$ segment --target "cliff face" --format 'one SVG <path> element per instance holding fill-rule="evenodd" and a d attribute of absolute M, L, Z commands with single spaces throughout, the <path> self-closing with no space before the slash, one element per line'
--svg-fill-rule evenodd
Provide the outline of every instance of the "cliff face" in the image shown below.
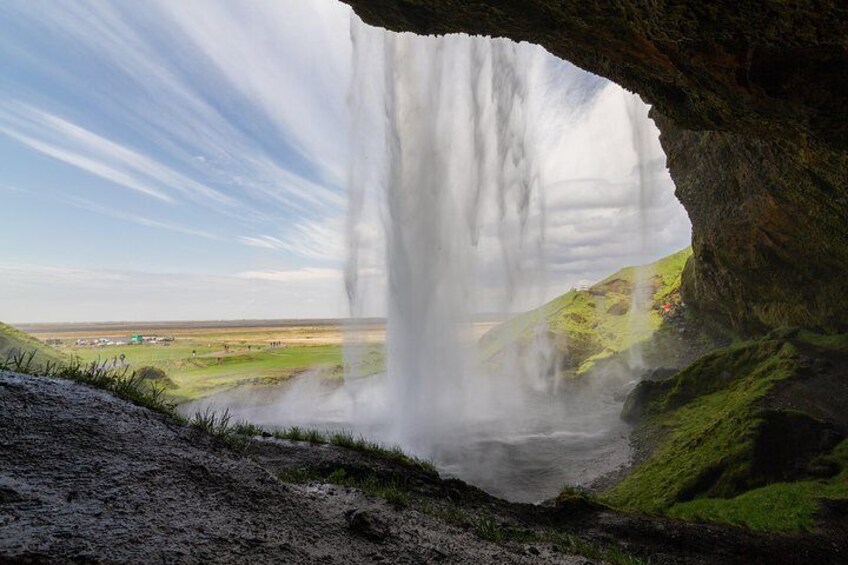
<path fill-rule="evenodd" d="M 651 103 L 678 195 L 692 219 L 694 256 L 685 273 L 684 295 L 689 302 L 747 332 L 786 324 L 848 329 L 848 156 L 848 4 L 834 0 L 736 2 L 732 0 L 622 1 L 542 0 L 344 0 L 369 24 L 423 34 L 463 32 L 503 37 L 540 44 L 551 53 L 631 89 Z"/>
<path fill-rule="evenodd" d="M 716 314 L 746 334 L 784 325 L 819 326 L 833 330 L 845 329 L 848 318 L 848 153 L 811 139 L 769 139 L 732 132 L 681 130 L 666 118 L 654 117 L 661 126 L 661 138 L 677 188 L 676 195 L 686 208 L 692 222 L 694 256 L 686 270 L 682 290 L 685 297 L 706 313 Z"/>

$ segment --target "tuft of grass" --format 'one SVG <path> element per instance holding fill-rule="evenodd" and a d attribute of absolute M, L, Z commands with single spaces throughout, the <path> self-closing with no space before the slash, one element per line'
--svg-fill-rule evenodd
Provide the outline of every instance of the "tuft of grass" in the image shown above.
<path fill-rule="evenodd" d="M 555 551 L 566 554 L 578 554 L 591 559 L 600 561 L 614 565 L 650 565 L 650 560 L 632 555 L 625 550 L 617 546 L 606 546 L 581 537 L 573 533 L 553 530 L 547 530 L 538 537 L 540 541 L 551 543 Z"/>
<path fill-rule="evenodd" d="M 16 352 L 9 355 L 0 364 L 0 370 L 47 377 L 59 378 L 78 382 L 107 391 L 122 399 L 180 420 L 173 404 L 166 397 L 164 387 L 148 381 L 135 372 L 129 372 L 125 369 L 112 369 L 103 367 L 95 362 L 85 365 L 77 361 L 66 364 L 48 361 L 42 364 L 36 362 L 37 352 Z"/>
<path fill-rule="evenodd" d="M 229 410 L 220 415 L 208 408 L 204 412 L 197 411 L 189 421 L 189 425 L 198 430 L 209 435 L 217 436 L 229 433 L 230 425 L 230 419 Z"/>
<path fill-rule="evenodd" d="M 476 535 L 482 539 L 498 543 L 510 542 L 521 543 L 527 543 L 543 541 L 537 533 L 532 530 L 524 528 L 518 528 L 504 524 L 499 524 L 491 515 L 484 513 L 476 515 L 465 515 L 464 522 L 465 526 L 470 528 Z"/>
<path fill-rule="evenodd" d="M 307 442 L 315 444 L 333 445 L 369 454 L 385 460 L 397 462 L 404 465 L 416 467 L 428 473 L 437 474 L 437 470 L 432 462 L 406 454 L 399 446 L 385 446 L 368 439 L 361 435 L 355 437 L 350 431 L 344 430 L 325 433 L 314 429 L 306 429 L 295 426 L 272 432 L 272 436 L 278 439 Z"/>
<path fill-rule="evenodd" d="M 301 468 L 282 473 L 278 476 L 284 482 L 300 484 L 315 482 L 331 484 L 358 489 L 368 495 L 383 499 L 398 509 L 405 509 L 411 505 L 411 496 L 407 488 L 400 481 L 383 479 L 375 475 L 369 475 L 363 478 L 349 475 L 342 466 L 328 473 L 320 473 Z"/>
<path fill-rule="evenodd" d="M 477 536 L 485 540 L 499 543 L 505 541 L 508 536 L 507 532 L 504 528 L 500 527 L 492 517 L 487 515 L 480 515 L 469 518 L 470 525 Z"/>

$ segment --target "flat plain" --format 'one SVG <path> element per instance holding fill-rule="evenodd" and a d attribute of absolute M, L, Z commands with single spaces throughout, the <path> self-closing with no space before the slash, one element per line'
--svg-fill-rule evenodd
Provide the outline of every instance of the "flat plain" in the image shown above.
<path fill-rule="evenodd" d="M 240 386 L 271 385 L 282 382 L 306 371 L 321 371 L 328 378 L 342 378 L 343 344 L 356 345 L 364 350 L 360 370 L 364 373 L 374 373 L 382 370 L 385 327 L 383 320 L 369 319 L 353 326 L 338 320 L 258 320 L 195 322 L 128 322 L 53 324 L 25 324 L 18 327 L 43 341 L 47 341 L 64 354 L 85 364 L 94 363 L 131 371 L 150 366 L 162 369 L 170 380 L 166 393 L 178 403 L 194 400 Z M 495 323 L 483 321 L 474 324 L 470 330 L 475 340 Z M 141 335 L 149 340 L 141 344 L 130 344 L 131 337 Z M 94 344 L 98 339 L 111 344 Z M 150 338 L 160 338 L 158 342 L 150 342 Z"/>

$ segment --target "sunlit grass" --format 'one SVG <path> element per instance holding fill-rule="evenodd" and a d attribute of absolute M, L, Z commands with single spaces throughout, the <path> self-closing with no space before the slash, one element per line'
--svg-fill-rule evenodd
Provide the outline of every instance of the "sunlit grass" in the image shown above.
<path fill-rule="evenodd" d="M 0 364 L 0 371 L 5 371 L 70 380 L 111 392 L 117 397 L 164 414 L 181 421 L 175 409 L 175 405 L 166 397 L 164 388 L 148 381 L 139 374 L 125 370 L 107 369 L 96 363 L 82 364 L 78 362 L 72 362 L 67 364 L 50 362 L 40 364 L 35 361 L 37 357 L 36 352 L 20 352 L 7 356 Z"/>
<path fill-rule="evenodd" d="M 143 366 L 153 366 L 165 371 L 177 387 L 167 392 L 175 402 L 184 402 L 201 398 L 239 386 L 276 384 L 306 370 L 324 371 L 329 377 L 335 375 L 336 367 L 342 364 L 342 347 L 337 345 L 300 346 L 280 348 L 233 346 L 228 353 L 220 347 L 177 342 L 170 345 L 153 345 L 116 346 L 100 348 L 82 347 L 66 348 L 68 352 L 79 358 L 81 363 L 95 363 L 109 365 L 111 360 L 123 355 L 127 364 L 133 369 Z"/>
<path fill-rule="evenodd" d="M 832 458 L 843 469 L 836 477 L 825 480 L 808 480 L 789 483 L 778 483 L 752 490 L 731 499 L 704 498 L 677 504 L 668 511 L 669 516 L 688 520 L 720 522 L 743 526 L 754 530 L 787 532 L 794 531 L 811 531 L 815 526 L 815 516 L 821 509 L 822 501 L 828 499 L 848 500 L 848 439 L 844 441 L 833 450 Z"/>

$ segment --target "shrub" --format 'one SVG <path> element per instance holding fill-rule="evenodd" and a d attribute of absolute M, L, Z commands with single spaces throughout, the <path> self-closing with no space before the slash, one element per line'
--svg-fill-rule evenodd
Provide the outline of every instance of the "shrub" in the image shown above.
<path fill-rule="evenodd" d="M 178 387 L 167 375 L 164 370 L 157 367 L 149 366 L 145 366 L 136 370 L 135 373 L 140 379 L 167 389 L 172 389 Z"/>

